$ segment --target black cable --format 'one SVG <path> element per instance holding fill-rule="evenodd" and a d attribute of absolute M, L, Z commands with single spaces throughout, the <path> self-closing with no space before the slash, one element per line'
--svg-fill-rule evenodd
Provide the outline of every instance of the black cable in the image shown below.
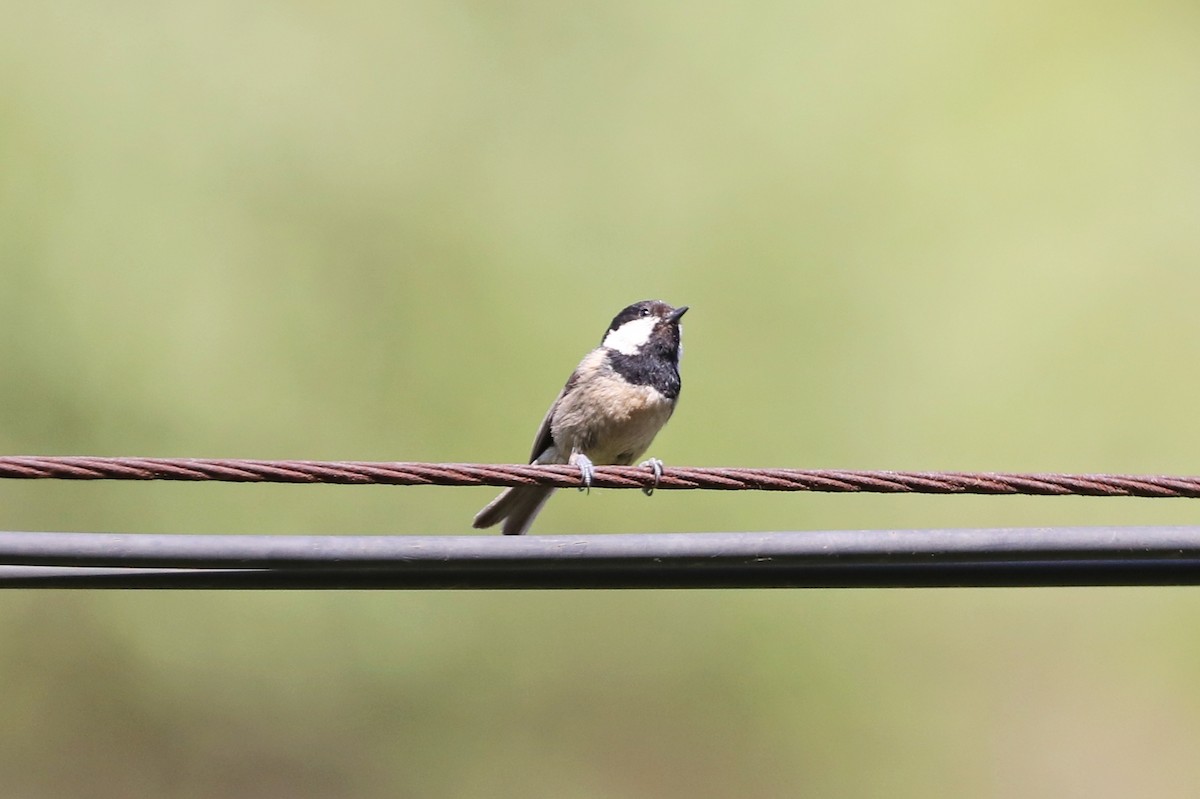
<path fill-rule="evenodd" d="M 25 588 L 227 590 L 375 590 L 638 589 L 1027 587 L 1079 586 L 1179 586 L 1200 584 L 1200 559 L 1176 560 L 1127 559 L 1123 560 L 1067 560 L 1013 563 L 950 562 L 926 564 L 841 564 L 773 569 L 713 569 L 692 572 L 668 567 L 641 571 L 590 570 L 519 572 L 503 570 L 418 572 L 398 570 L 210 570 L 104 569 L 69 567 L 0 566 L 0 589 Z"/>
<path fill-rule="evenodd" d="M 1026 528 L 558 536 L 257 536 L 54 533 L 0 533 L 0 580 L 0 587 L 295 589 L 396 589 L 857 587 L 1104 585 L 1200 585 L 1200 527 L 1104 527 L 1100 528 Z"/>

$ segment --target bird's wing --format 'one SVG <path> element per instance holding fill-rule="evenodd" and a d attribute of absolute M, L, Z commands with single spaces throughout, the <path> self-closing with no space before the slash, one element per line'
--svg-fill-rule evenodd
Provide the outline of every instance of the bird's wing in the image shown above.
<path fill-rule="evenodd" d="M 536 462 L 543 453 L 554 445 L 552 426 L 555 413 L 565 394 L 575 385 L 579 378 L 579 371 L 575 370 L 571 375 L 557 397 L 547 411 L 541 423 L 533 445 L 530 457 L 530 463 Z"/>
<path fill-rule="evenodd" d="M 543 419 L 534 442 L 530 457 L 530 462 L 534 464 L 544 452 L 553 445 L 552 428 L 552 419 L 559 400 L 557 398 L 554 403 L 550 406 Z M 561 393 L 558 398 L 561 399 Z"/>

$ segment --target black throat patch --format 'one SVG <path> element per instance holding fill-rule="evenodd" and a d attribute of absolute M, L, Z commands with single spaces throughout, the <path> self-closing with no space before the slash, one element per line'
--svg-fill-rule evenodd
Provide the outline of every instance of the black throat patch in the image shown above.
<path fill-rule="evenodd" d="M 610 349 L 608 353 L 608 362 L 614 371 L 628 382 L 635 385 L 644 385 L 655 389 L 669 399 L 677 399 L 681 389 L 681 382 L 677 359 L 647 350 L 634 355 L 629 355 Z"/>

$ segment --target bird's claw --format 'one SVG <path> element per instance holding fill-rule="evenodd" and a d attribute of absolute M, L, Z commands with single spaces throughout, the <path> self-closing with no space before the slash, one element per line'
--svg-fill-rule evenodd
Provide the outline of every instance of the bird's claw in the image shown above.
<path fill-rule="evenodd" d="M 659 486 L 663 471 L 663 462 L 655 457 L 639 463 L 639 467 L 648 467 L 652 469 L 654 476 L 654 480 L 653 484 L 642 488 L 643 493 L 647 496 L 651 496 L 656 488 Z"/>
<path fill-rule="evenodd" d="M 580 469 L 582 485 L 578 489 L 589 494 L 594 476 L 594 466 L 591 460 L 584 455 L 578 454 L 573 460 L 575 465 Z"/>

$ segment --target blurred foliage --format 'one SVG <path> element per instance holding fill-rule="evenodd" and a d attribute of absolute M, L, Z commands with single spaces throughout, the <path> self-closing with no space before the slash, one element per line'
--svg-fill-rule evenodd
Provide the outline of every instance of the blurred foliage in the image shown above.
<path fill-rule="evenodd" d="M 651 451 L 669 464 L 928 469 L 1196 472 L 1195 379 L 1180 370 L 1200 353 L 1200 8 L 1183 2 L 549 4 L 41 3 L 16 0 L 0 28 L 0 316 L 0 449 L 3 453 L 518 461 L 561 382 L 623 304 L 651 296 L 689 305 L 681 410 Z M 783 795 L 1190 796 L 1200 775 L 1193 590 L 1066 590 L 315 594 L 10 593 L 0 598 L 0 773 L 7 794 L 26 797 L 775 797 Z M 305 533 L 463 533 L 491 490 L 11 482 L 0 485 L 0 529 Z M 1133 500 L 823 496 L 702 493 L 560 492 L 535 529 L 564 532 L 1192 523 L 1193 503 Z"/>

